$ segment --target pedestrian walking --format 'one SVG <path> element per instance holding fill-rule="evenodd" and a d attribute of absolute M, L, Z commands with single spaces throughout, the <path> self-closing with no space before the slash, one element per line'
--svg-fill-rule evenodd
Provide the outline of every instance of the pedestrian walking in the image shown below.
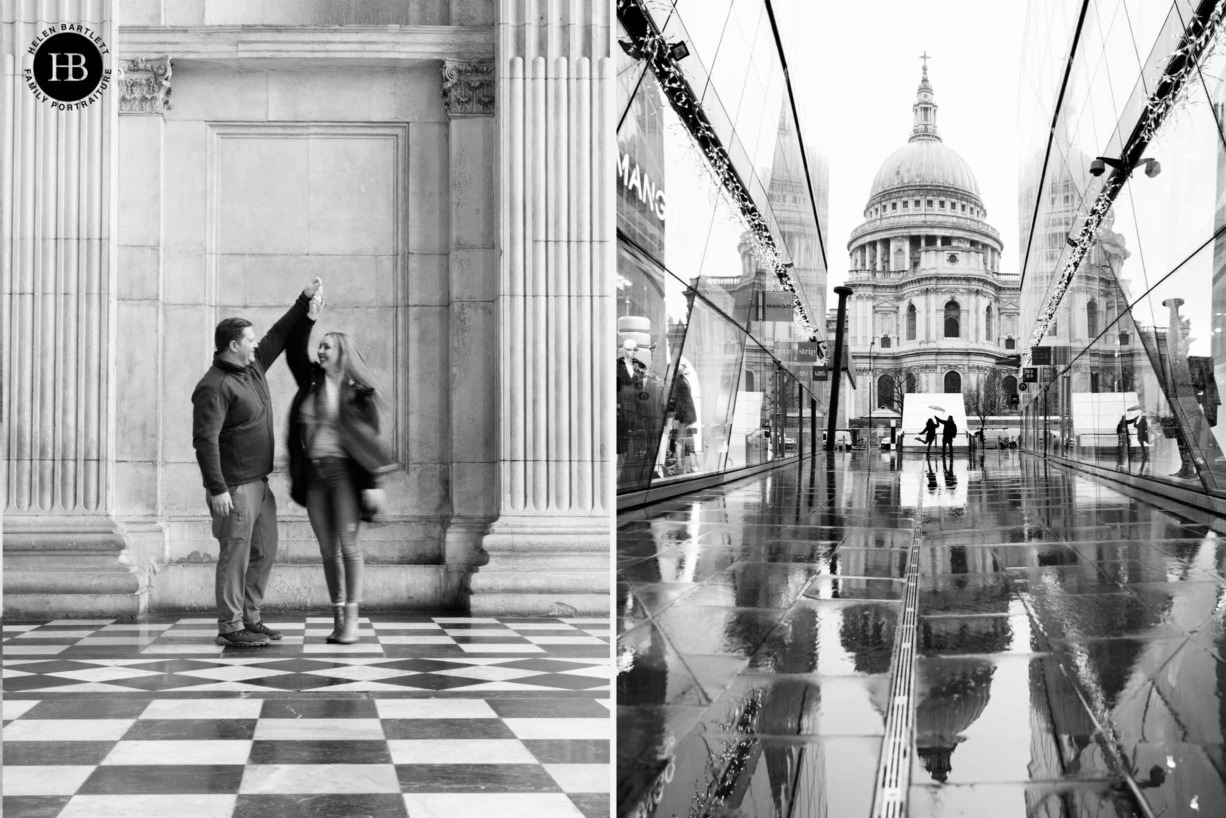
<path fill-rule="evenodd" d="M 1128 427 L 1130 422 L 1126 414 L 1121 416 L 1116 428 L 1118 448 L 1118 456 L 1121 461 L 1127 456 L 1129 459 L 1131 455 L 1130 448 L 1130 441 Z"/>
<path fill-rule="evenodd" d="M 390 451 L 379 438 L 381 407 L 387 409 L 377 380 L 351 338 L 342 332 L 327 332 L 317 344 L 317 363 L 309 359 L 310 326 L 300 328 L 290 342 L 287 357 L 299 388 L 291 408 L 289 422 L 291 498 L 305 507 L 320 548 L 324 573 L 333 611 L 334 629 L 325 641 L 348 645 L 358 641 L 359 607 L 362 601 L 364 558 L 357 540 L 361 521 L 370 521 L 385 503 L 379 477 L 397 467 Z"/>
<path fill-rule="evenodd" d="M 274 420 L 266 373 L 280 355 L 291 332 L 309 321 L 310 302 L 320 284 L 318 277 L 305 287 L 295 303 L 258 342 L 250 322 L 238 317 L 224 319 L 216 326 L 214 362 L 193 390 L 193 443 L 206 491 L 206 502 L 212 516 L 212 532 L 220 544 L 215 579 L 218 628 L 217 644 L 236 647 L 262 647 L 283 636 L 262 623 L 261 607 L 278 546 L 276 503 L 267 479 L 274 466 Z"/>

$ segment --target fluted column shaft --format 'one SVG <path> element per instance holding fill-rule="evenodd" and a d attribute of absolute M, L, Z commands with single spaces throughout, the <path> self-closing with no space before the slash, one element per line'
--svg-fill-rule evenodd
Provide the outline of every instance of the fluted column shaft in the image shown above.
<path fill-rule="evenodd" d="M 4 413 L 7 424 L 4 503 L 8 515 L 105 514 L 109 509 L 114 270 L 111 238 L 114 191 L 113 136 L 115 132 L 117 95 L 113 88 L 103 92 L 99 102 L 77 111 L 55 110 L 28 89 L 21 73 L 32 58 L 26 51 L 38 32 L 63 18 L 86 24 L 109 44 L 116 41 L 111 0 L 76 0 L 65 17 L 60 3 L 19 3 L 0 28 L 4 92 L 0 96 L 0 280 L 2 303 Z M 103 57 L 107 69 L 113 65 L 109 54 Z"/>
<path fill-rule="evenodd" d="M 500 0 L 497 70 L 502 207 L 500 279 L 501 406 L 500 431 L 500 510 L 502 515 L 608 518 L 609 498 L 607 438 L 611 404 L 609 335 L 615 256 L 615 216 L 612 183 L 615 90 L 610 46 L 612 0 Z"/>

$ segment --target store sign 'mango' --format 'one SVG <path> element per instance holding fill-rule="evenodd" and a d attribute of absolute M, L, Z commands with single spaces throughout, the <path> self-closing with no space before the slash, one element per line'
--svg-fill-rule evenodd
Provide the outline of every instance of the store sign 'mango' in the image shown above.
<path fill-rule="evenodd" d="M 638 164 L 633 162 L 631 155 L 619 150 L 619 160 L 617 168 L 617 174 L 620 184 L 630 193 L 635 193 L 641 202 L 648 206 L 660 221 L 665 221 L 665 194 L 662 187 L 657 187 L 655 183 L 646 173 L 642 172 Z"/>

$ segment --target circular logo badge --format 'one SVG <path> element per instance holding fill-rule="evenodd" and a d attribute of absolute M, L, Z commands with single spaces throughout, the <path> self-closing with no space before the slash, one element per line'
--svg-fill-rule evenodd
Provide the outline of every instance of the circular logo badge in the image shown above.
<path fill-rule="evenodd" d="M 65 103 L 77 102 L 90 96 L 98 87 L 104 76 L 103 57 L 96 43 L 81 34 L 70 32 L 62 32 L 53 35 L 44 40 L 34 55 L 32 67 L 33 78 L 39 89 L 50 99 Z"/>

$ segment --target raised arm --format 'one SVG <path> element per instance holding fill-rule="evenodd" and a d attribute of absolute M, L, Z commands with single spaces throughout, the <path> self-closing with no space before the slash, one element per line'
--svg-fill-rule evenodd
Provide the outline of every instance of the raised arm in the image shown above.
<path fill-rule="evenodd" d="M 311 299 L 320 285 L 320 278 L 315 278 L 307 285 L 287 312 L 268 331 L 258 344 L 256 352 L 256 361 L 265 371 L 270 367 L 285 348 L 288 337 L 297 324 L 307 318 Z"/>
<path fill-rule="evenodd" d="M 306 320 L 301 320 L 295 323 L 286 340 L 285 351 L 287 363 L 300 389 L 310 381 L 311 365 L 309 354 L 310 337 L 318 314 L 316 302 L 312 301 Z"/>

